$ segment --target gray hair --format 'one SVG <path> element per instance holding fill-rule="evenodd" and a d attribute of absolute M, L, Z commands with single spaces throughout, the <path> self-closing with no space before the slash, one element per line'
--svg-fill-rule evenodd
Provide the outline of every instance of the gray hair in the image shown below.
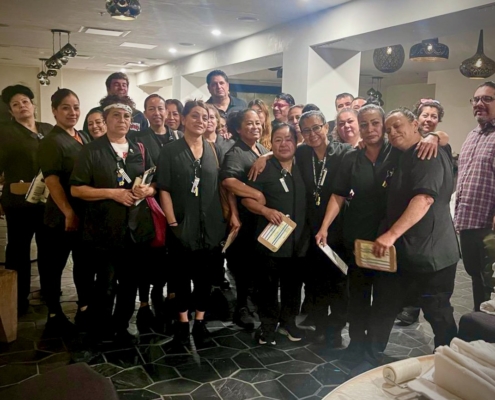
<path fill-rule="evenodd" d="M 314 116 L 318 118 L 323 123 L 321 124 L 326 124 L 326 119 L 323 113 L 319 110 L 310 110 L 312 111 L 308 111 L 302 114 L 299 120 L 299 125 L 301 128 L 302 130 L 302 124 L 304 121 L 305 120 Z"/>

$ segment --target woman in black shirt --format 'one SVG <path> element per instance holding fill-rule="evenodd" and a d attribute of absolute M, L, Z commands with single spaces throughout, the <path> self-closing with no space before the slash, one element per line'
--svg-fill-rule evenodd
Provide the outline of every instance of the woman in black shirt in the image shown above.
<path fill-rule="evenodd" d="M 188 101 L 183 109 L 184 137 L 164 147 L 159 157 L 157 186 L 160 190 L 161 205 L 173 234 L 167 237 L 167 242 L 174 270 L 173 276 L 179 319 L 175 336 L 175 341 L 185 345 L 189 344 L 189 333 L 188 310 L 190 305 L 191 279 L 194 284 L 194 306 L 196 310 L 194 326 L 192 332 L 196 345 L 200 346 L 209 341 L 209 334 L 204 321 L 204 315 L 207 308 L 211 289 L 212 260 L 220 250 L 220 243 L 225 236 L 226 226 L 222 213 L 219 190 L 217 150 L 203 139 L 208 119 L 208 113 L 203 101 Z"/>
<path fill-rule="evenodd" d="M 304 259 L 309 241 L 309 231 L 305 222 L 306 214 L 306 190 L 298 166 L 294 160 L 297 140 L 297 133 L 292 125 L 284 123 L 276 125 L 272 133 L 272 149 L 274 157 L 269 160 L 266 167 L 254 183 L 249 181 L 249 185 L 258 190 L 264 195 L 260 202 L 248 197 L 242 200 L 243 204 L 253 213 L 258 215 L 255 238 L 261 233 L 269 223 L 280 225 L 283 215 L 287 216 L 297 224 L 295 229 L 277 252 L 272 252 L 258 242 L 256 246 L 257 252 L 261 257 L 259 270 L 257 270 L 258 308 L 262 324 L 257 334 L 259 344 L 275 344 L 274 333 L 279 322 L 278 332 L 286 336 L 292 341 L 302 340 L 301 330 L 295 326 L 295 318 L 299 312 L 302 282 L 302 270 L 304 266 Z M 281 305 L 279 307 L 278 294 L 279 282 L 280 286 Z"/>
<path fill-rule="evenodd" d="M 49 257 L 49 267 L 40 271 L 40 278 L 41 286 L 47 305 L 49 315 L 45 329 L 52 332 L 61 332 L 71 330 L 73 326 L 65 316 L 60 305 L 61 277 L 71 251 L 72 251 L 74 281 L 77 289 L 79 310 L 76 316 L 76 321 L 81 329 L 85 329 L 88 321 L 86 313 L 92 291 L 92 282 L 95 276 L 89 271 L 90 267 L 85 261 L 80 232 L 80 221 L 83 216 L 83 206 L 82 201 L 71 196 L 69 180 L 77 157 L 85 144 L 89 143 L 90 137 L 84 132 L 79 132 L 74 128 L 78 121 L 80 114 L 79 100 L 76 94 L 68 89 L 60 89 L 51 96 L 53 114 L 57 124 L 40 145 L 38 156 L 41 170 L 50 193 L 45 210 L 44 222 L 47 227 L 46 234 Z"/>
<path fill-rule="evenodd" d="M 2 206 L 6 216 L 8 241 L 6 249 L 6 268 L 16 270 L 18 274 L 18 310 L 20 315 L 25 313 L 29 305 L 28 297 L 30 293 L 31 269 L 31 242 L 34 234 L 38 249 L 38 267 L 42 269 L 45 265 L 44 235 L 43 230 L 44 203 L 32 204 L 25 201 L 26 187 L 17 183 L 30 183 L 39 172 L 38 149 L 40 142 L 52 129 L 52 125 L 35 121 L 35 107 L 33 103 L 34 93 L 27 87 L 22 85 L 8 86 L 2 90 L 2 99 L 7 105 L 12 116 L 12 122 L 0 125 L 0 174 L 4 174 L 5 179 L 1 201 Z"/>
<path fill-rule="evenodd" d="M 88 132 L 92 139 L 96 139 L 106 134 L 107 128 L 104 120 L 102 111 L 99 109 L 92 109 L 86 117 L 86 123 L 88 128 Z"/>
<path fill-rule="evenodd" d="M 109 335 L 111 339 L 127 343 L 135 342 L 135 338 L 126 331 L 134 310 L 134 304 L 137 288 L 136 270 L 142 258 L 142 253 L 149 250 L 148 243 L 141 243 L 141 237 L 132 237 L 129 225 L 130 210 L 134 210 L 134 204 L 137 200 L 156 195 L 154 185 L 133 187 L 134 180 L 153 165 L 150 155 L 145 151 L 144 157 L 138 144 L 126 138 L 131 121 L 134 104 L 129 97 L 108 96 L 101 101 L 107 128 L 107 135 L 92 142 L 83 148 L 75 165 L 70 179 L 72 196 L 85 200 L 85 215 L 83 227 L 83 239 L 90 246 L 97 271 L 95 321 L 94 327 L 99 335 Z M 112 317 L 112 313 L 115 288 L 117 281 L 115 310 Z"/>

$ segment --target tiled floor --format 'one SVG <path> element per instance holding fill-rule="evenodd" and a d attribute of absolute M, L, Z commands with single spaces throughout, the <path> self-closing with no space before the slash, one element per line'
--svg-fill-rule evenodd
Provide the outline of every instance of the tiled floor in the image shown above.
<path fill-rule="evenodd" d="M 112 381 L 122 400 L 152 399 L 183 400 L 221 399 L 225 400 L 270 399 L 294 400 L 299 399 L 320 399 L 346 380 L 348 370 L 337 361 L 340 350 L 331 350 L 306 342 L 293 343 L 278 334 L 276 347 L 257 346 L 252 334 L 238 329 L 230 323 L 210 322 L 208 326 L 214 338 L 213 346 L 202 349 L 179 347 L 172 344 L 171 338 L 161 334 L 151 333 L 141 335 L 140 345 L 130 348 L 117 348 L 109 346 L 98 351 L 89 351 L 77 341 L 44 336 L 43 330 L 46 318 L 46 309 L 39 298 L 39 277 L 33 262 L 32 295 L 32 312 L 21 318 L 18 330 L 18 340 L 10 345 L 0 344 L 0 399 L 5 388 L 22 382 L 32 377 L 77 361 L 86 361 L 98 372 Z M 421 322 L 408 327 L 395 326 L 385 353 L 393 359 L 430 354 L 433 350 L 431 329 L 421 316 Z M 456 287 L 452 302 L 454 306 L 456 320 L 473 308 L 470 280 L 460 263 L 456 279 Z M 71 275 L 71 265 L 67 266 L 63 279 L 63 309 L 72 320 L 76 310 L 76 294 Z M 0 220 L 0 254 L 3 250 L 4 225 Z M 348 335 L 346 330 L 344 337 L 347 345 Z M 226 292 L 229 298 L 233 298 L 233 293 Z"/>

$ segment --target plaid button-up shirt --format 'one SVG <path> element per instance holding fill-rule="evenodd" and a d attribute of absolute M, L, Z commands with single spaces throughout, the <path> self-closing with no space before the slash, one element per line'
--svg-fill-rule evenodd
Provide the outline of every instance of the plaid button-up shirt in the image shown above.
<path fill-rule="evenodd" d="M 470 132 L 461 149 L 458 165 L 458 177 L 455 213 L 455 224 L 456 230 L 491 228 L 495 211 L 495 119 L 483 126 L 479 126 Z"/>

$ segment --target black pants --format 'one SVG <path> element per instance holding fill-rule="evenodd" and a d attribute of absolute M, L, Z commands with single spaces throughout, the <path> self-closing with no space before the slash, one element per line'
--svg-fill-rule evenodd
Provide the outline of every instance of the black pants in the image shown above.
<path fill-rule="evenodd" d="M 149 299 L 150 285 L 152 285 L 151 298 L 154 303 L 163 301 L 163 291 L 164 287 L 167 282 L 167 272 L 170 266 L 168 264 L 169 262 L 166 247 L 154 248 L 150 248 L 142 255 L 145 262 L 141 264 L 143 268 L 142 272 L 139 276 L 139 298 L 141 302 L 149 303 Z"/>
<path fill-rule="evenodd" d="M 43 223 L 44 211 L 44 207 L 40 205 L 35 207 L 30 205 L 25 207 L 4 207 L 6 217 L 8 242 L 6 248 L 6 268 L 17 271 L 18 289 L 18 305 L 19 309 L 27 307 L 28 303 L 28 297 L 30 293 L 31 271 L 31 242 L 34 234 L 36 240 L 38 252 L 38 267 L 41 271 L 46 264 L 47 254 L 45 243 L 45 227 Z"/>
<path fill-rule="evenodd" d="M 420 289 L 421 297 L 420 302 L 425 318 L 430 324 L 435 336 L 434 340 L 435 346 L 448 345 L 457 333 L 457 327 L 453 315 L 453 308 L 450 301 L 454 288 L 456 269 L 456 264 L 438 271 L 423 274 L 406 271 L 391 273 L 377 271 L 373 281 L 373 300 L 370 318 L 368 323 L 367 344 L 367 350 L 373 361 L 380 363 L 382 354 L 386 347 L 397 313 L 401 310 L 404 299 L 407 293 L 407 287 L 414 282 Z"/>
<path fill-rule="evenodd" d="M 141 256 L 147 249 L 132 243 L 129 241 L 124 248 L 94 248 L 92 252 L 95 261 L 97 274 L 96 287 L 96 306 L 94 310 L 97 324 L 95 327 L 100 327 L 107 331 L 111 330 L 117 332 L 127 329 L 135 308 L 135 301 L 138 283 L 139 267 L 142 262 Z M 115 306 L 115 310 L 113 310 L 114 300 L 116 300 Z"/>
<path fill-rule="evenodd" d="M 60 305 L 60 297 L 62 273 L 67 263 L 70 253 L 72 252 L 74 282 L 77 290 L 80 306 L 87 306 L 94 288 L 94 277 L 95 275 L 92 262 L 86 262 L 86 255 L 88 254 L 83 247 L 82 238 L 80 232 L 67 232 L 61 227 L 54 228 L 45 226 L 45 234 L 47 254 L 47 260 L 46 265 L 39 266 L 41 288 L 43 292 L 47 305 L 49 313 L 58 313 L 62 312 Z"/>
<path fill-rule="evenodd" d="M 474 229 L 470 230 L 464 230 L 460 231 L 460 240 L 462 256 L 465 269 L 472 279 L 472 289 L 474 301 L 474 310 L 479 312 L 481 303 L 490 299 L 490 295 L 493 290 L 495 282 L 492 278 L 493 273 L 492 265 L 495 261 L 495 258 L 486 250 L 483 240 L 489 234 L 494 232 L 489 229 Z"/>
<path fill-rule="evenodd" d="M 327 257 L 316 245 L 312 245 L 309 250 L 305 269 L 305 294 L 311 297 L 313 316 L 315 320 L 316 328 L 331 331 L 337 336 L 345 326 L 347 321 L 348 294 L 347 285 L 347 278 Z M 331 311 L 329 316 L 329 305 Z"/>
<path fill-rule="evenodd" d="M 279 321 L 281 325 L 290 324 L 295 324 L 295 319 L 298 314 L 301 300 L 302 278 L 302 270 L 305 264 L 303 258 L 288 258 L 264 257 L 259 261 L 260 267 L 256 281 L 257 295 L 258 311 L 262 324 L 276 326 Z M 280 287 L 280 304 L 278 298 L 279 285 Z"/>

